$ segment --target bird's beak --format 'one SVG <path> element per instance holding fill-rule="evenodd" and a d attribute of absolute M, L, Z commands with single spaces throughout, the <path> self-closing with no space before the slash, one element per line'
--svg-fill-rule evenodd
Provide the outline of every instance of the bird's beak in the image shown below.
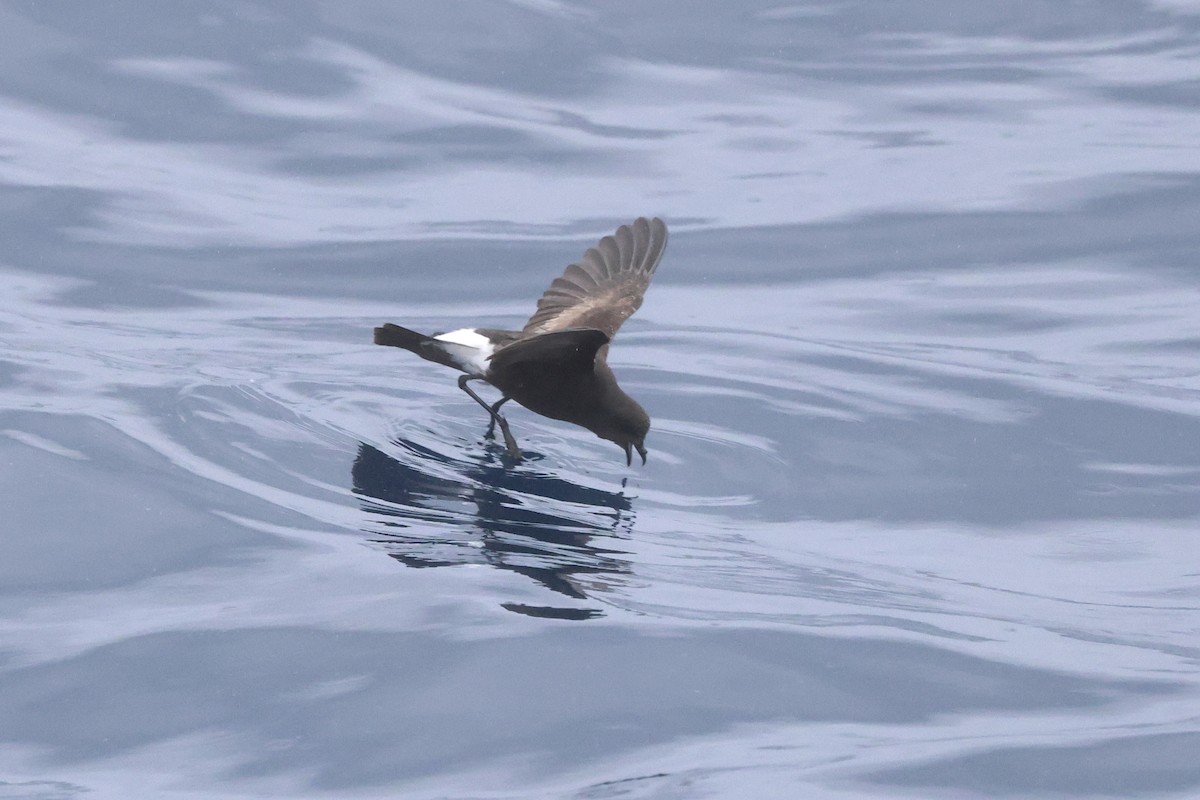
<path fill-rule="evenodd" d="M 646 464 L 647 456 L 647 451 L 645 447 L 640 444 L 637 445 L 637 450 L 641 458 L 643 466 Z"/>

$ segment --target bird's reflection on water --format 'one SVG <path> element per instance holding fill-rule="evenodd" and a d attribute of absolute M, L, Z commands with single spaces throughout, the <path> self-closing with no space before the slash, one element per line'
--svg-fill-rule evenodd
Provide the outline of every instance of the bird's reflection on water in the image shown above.
<path fill-rule="evenodd" d="M 632 530 L 634 516 L 628 496 L 580 485 L 558 477 L 506 466 L 495 451 L 484 452 L 475 461 L 454 461 L 411 442 L 397 441 L 397 458 L 362 442 L 352 469 L 353 488 L 369 518 L 363 528 L 394 558 L 411 567 L 428 567 L 485 564 L 522 574 L 569 598 L 584 602 L 605 583 L 604 576 L 628 574 L 629 566 L 615 547 Z M 530 616 L 582 620 L 603 615 L 600 609 L 575 606 L 535 606 L 506 602 L 506 609 Z"/>

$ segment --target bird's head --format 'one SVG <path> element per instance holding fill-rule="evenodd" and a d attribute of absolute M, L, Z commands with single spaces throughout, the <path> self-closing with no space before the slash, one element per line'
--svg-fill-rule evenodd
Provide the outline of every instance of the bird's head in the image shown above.
<path fill-rule="evenodd" d="M 625 451 L 627 466 L 632 464 L 632 453 L 636 449 L 644 466 L 647 456 L 647 450 L 644 445 L 644 439 L 650 428 L 650 418 L 644 409 L 633 399 L 625 395 L 623 402 L 597 426 L 592 429 L 599 437 L 614 442 Z"/>

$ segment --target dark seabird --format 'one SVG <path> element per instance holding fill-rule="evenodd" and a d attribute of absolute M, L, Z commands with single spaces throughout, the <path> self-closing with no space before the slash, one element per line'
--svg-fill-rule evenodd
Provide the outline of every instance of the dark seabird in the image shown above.
<path fill-rule="evenodd" d="M 543 416 L 577 424 L 622 447 L 630 465 L 634 448 L 646 460 L 645 438 L 651 424 L 646 411 L 620 388 L 606 360 L 608 345 L 623 322 L 641 306 L 643 297 L 667 244 L 667 229 L 662 220 L 641 218 L 605 237 L 554 280 L 538 302 L 536 311 L 520 331 L 466 328 L 429 336 L 389 323 L 374 329 L 374 343 L 403 348 L 429 360 L 463 371 L 458 385 L 490 414 L 489 434 L 498 424 L 510 455 L 519 460 L 521 453 L 500 408 L 509 399 Z M 500 400 L 489 406 L 468 384 L 475 380 L 487 382 L 503 393 Z"/>

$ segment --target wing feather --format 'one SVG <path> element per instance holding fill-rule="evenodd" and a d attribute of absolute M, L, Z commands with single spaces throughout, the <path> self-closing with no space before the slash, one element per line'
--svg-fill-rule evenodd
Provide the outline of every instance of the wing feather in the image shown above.
<path fill-rule="evenodd" d="M 602 331 L 611 338 L 627 318 L 640 307 L 645 292 L 664 252 L 668 238 L 666 225 L 659 219 L 639 218 L 629 225 L 621 225 L 614 234 L 603 237 L 595 247 L 589 248 L 578 262 L 568 266 L 562 275 L 554 280 L 538 302 L 537 309 L 522 331 L 525 336 L 575 328 L 588 328 Z"/>

